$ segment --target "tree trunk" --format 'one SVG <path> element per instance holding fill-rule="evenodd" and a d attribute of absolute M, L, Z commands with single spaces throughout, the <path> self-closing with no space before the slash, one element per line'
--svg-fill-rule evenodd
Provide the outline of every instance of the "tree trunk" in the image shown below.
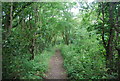
<path fill-rule="evenodd" d="M 31 40 L 32 45 L 30 47 L 30 52 L 32 56 L 31 55 L 30 60 L 33 60 L 34 58 L 34 39 Z"/>
<path fill-rule="evenodd" d="M 64 29 L 66 30 L 62 33 L 63 39 L 66 45 L 69 45 L 69 37 L 67 29 Z"/>
<path fill-rule="evenodd" d="M 113 62 L 113 48 L 114 44 L 113 46 L 114 32 L 114 27 L 113 29 L 114 25 L 114 20 L 113 16 L 114 4 L 113 3 L 109 3 L 110 8 L 109 11 L 109 27 L 110 27 L 108 40 L 106 41 L 105 42 L 104 35 L 105 31 L 104 26 L 105 21 L 104 20 L 104 12 L 105 14 L 104 9 L 104 4 L 103 3 L 101 4 L 102 8 L 102 22 L 103 22 L 102 26 L 101 30 L 102 28 L 102 33 L 101 37 L 102 35 L 102 40 L 104 47 L 106 51 L 106 64 L 107 68 L 113 69 L 113 64 L 112 66 Z M 110 71 L 109 70 L 109 72 L 110 72 Z"/>
<path fill-rule="evenodd" d="M 113 3 L 109 3 L 110 8 L 109 11 L 109 22 L 110 26 L 109 24 L 110 29 L 109 33 L 109 37 L 106 49 L 106 57 L 108 62 L 107 67 L 111 69 L 107 72 L 110 73 L 111 73 L 111 72 L 114 68 L 113 67 L 114 63 L 113 62 L 113 56 L 114 58 L 113 52 L 114 44 L 113 46 L 114 33 L 115 33 L 113 28 L 114 26 L 114 18 L 113 17 L 114 13 L 113 12 L 114 8 L 114 4 Z"/>

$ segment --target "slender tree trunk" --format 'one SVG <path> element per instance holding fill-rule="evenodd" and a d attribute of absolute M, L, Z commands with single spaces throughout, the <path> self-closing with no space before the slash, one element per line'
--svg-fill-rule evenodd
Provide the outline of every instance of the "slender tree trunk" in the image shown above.
<path fill-rule="evenodd" d="M 12 25 L 13 15 L 12 17 L 13 13 L 12 14 L 13 10 L 13 3 L 11 2 L 10 14 L 10 31 L 12 27 Z"/>
<path fill-rule="evenodd" d="M 3 40 L 4 40 L 10 35 L 12 26 L 13 16 L 13 12 L 12 14 L 13 10 L 13 3 L 11 2 L 9 7 L 7 8 L 9 8 L 9 12 L 5 15 L 5 32 L 3 33 L 4 35 Z"/>
<path fill-rule="evenodd" d="M 9 36 L 11 33 L 12 26 L 13 16 L 13 12 L 12 14 L 13 10 L 13 3 L 11 1 L 10 12 L 10 20 L 9 24 L 10 22 L 8 29 Z"/>
<path fill-rule="evenodd" d="M 69 45 L 69 43 L 68 34 L 65 34 L 65 40 L 67 45 Z"/>
<path fill-rule="evenodd" d="M 36 39 L 34 37 L 36 35 L 36 31 L 33 35 L 33 39 L 32 37 L 31 44 L 32 42 L 31 47 L 31 51 L 32 57 L 30 58 L 31 60 L 34 59 L 35 53 L 36 49 L 35 51 L 36 46 L 35 43 L 36 43 Z M 37 12 L 38 9 L 36 5 L 35 4 L 34 10 L 36 14 L 34 15 L 35 23 L 39 22 L 38 21 L 38 10 Z M 32 27 L 29 28 L 32 29 Z M 37 26 L 37 25 L 36 24 L 36 26 Z"/>
<path fill-rule="evenodd" d="M 34 39 L 32 39 L 31 42 L 32 44 L 30 48 L 30 52 L 32 55 L 30 58 L 30 60 L 33 60 L 34 58 Z"/>
<path fill-rule="evenodd" d="M 62 33 L 63 39 L 66 45 L 69 45 L 69 37 L 67 29 L 64 29 L 66 30 Z"/>

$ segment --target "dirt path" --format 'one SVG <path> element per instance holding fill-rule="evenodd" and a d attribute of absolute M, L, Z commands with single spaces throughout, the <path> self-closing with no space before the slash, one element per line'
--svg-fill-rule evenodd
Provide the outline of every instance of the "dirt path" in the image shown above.
<path fill-rule="evenodd" d="M 63 67 L 63 59 L 61 55 L 60 50 L 59 52 L 57 51 L 55 55 L 51 57 L 53 58 L 50 59 L 49 68 L 49 69 L 47 73 L 46 74 L 46 78 L 49 79 L 67 79 L 67 75 L 65 69 Z"/>

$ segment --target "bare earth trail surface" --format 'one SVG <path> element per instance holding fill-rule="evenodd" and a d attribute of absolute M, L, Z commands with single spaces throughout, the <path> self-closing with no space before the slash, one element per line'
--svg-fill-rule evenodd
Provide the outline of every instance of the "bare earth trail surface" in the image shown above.
<path fill-rule="evenodd" d="M 57 51 L 54 56 L 51 57 L 49 64 L 49 69 L 47 73 L 46 74 L 46 78 L 49 79 L 67 79 L 67 75 L 65 70 L 63 66 L 63 57 L 61 55 L 60 51 Z"/>

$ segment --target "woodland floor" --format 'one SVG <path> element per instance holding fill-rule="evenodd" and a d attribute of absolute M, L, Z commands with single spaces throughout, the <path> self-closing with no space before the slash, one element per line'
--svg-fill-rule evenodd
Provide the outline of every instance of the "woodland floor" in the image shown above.
<path fill-rule="evenodd" d="M 47 73 L 46 74 L 46 78 L 49 79 L 67 79 L 67 75 L 65 70 L 63 66 L 63 57 L 62 57 L 60 52 L 56 52 L 54 56 L 51 57 L 49 64 L 49 69 Z"/>

